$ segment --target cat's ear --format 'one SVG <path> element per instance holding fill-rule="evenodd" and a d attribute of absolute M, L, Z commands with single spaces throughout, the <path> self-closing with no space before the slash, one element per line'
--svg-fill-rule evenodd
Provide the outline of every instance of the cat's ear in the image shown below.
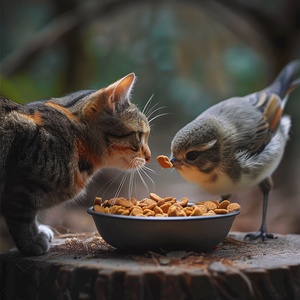
<path fill-rule="evenodd" d="M 115 108 L 116 104 L 120 103 L 121 104 L 125 102 L 129 102 L 130 100 L 130 96 L 136 80 L 136 77 L 134 73 L 129 74 L 118 81 L 112 84 L 105 89 L 105 92 L 108 98 L 107 99 L 107 106 L 112 112 Z"/>
<path fill-rule="evenodd" d="M 83 109 L 83 114 L 84 118 L 91 118 L 98 115 L 103 109 L 109 110 L 109 111 L 113 112 L 117 103 L 121 104 L 130 101 L 130 95 L 136 80 L 136 77 L 134 73 L 131 73 L 114 83 L 105 88 L 99 90 L 90 95 L 87 102 Z"/>

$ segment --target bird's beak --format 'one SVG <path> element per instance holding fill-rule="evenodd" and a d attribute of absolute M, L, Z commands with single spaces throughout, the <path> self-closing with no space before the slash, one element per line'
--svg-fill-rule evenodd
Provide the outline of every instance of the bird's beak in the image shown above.
<path fill-rule="evenodd" d="M 172 157 L 169 159 L 172 164 L 174 164 L 174 163 L 176 160 L 176 158 L 174 157 Z"/>
<path fill-rule="evenodd" d="M 170 161 L 173 165 L 174 168 L 175 166 L 175 168 L 181 165 L 183 163 L 179 162 L 181 161 L 175 158 L 177 157 L 172 157 L 169 159 Z"/>

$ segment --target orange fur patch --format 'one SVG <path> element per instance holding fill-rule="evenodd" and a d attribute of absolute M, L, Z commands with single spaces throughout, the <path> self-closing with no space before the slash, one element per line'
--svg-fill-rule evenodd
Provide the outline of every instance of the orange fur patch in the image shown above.
<path fill-rule="evenodd" d="M 101 165 L 101 161 L 100 160 L 95 154 L 90 151 L 88 146 L 83 143 L 80 139 L 76 139 L 75 141 L 75 145 L 78 155 L 79 159 L 83 159 L 89 161 L 93 166 L 93 170 Z"/>
<path fill-rule="evenodd" d="M 36 125 L 41 126 L 43 124 L 43 120 L 42 115 L 38 112 L 33 113 L 35 114 L 29 114 L 17 113 L 20 115 L 30 121 L 33 121 Z"/>
<path fill-rule="evenodd" d="M 75 148 L 78 155 L 78 161 L 82 159 L 87 161 L 91 163 L 92 165 L 92 171 L 93 171 L 101 165 L 101 161 L 97 158 L 97 156 L 90 151 L 87 145 L 84 144 L 80 139 L 76 139 L 75 142 Z M 79 190 L 83 189 L 86 185 L 87 182 L 91 175 L 86 172 L 81 172 L 77 169 L 74 173 L 74 184 Z"/>
<path fill-rule="evenodd" d="M 88 178 L 83 178 L 83 177 L 78 170 L 76 172 L 75 170 L 74 177 L 74 184 L 77 188 L 82 189 L 84 188 L 86 184 L 86 179 Z"/>
<path fill-rule="evenodd" d="M 52 107 L 58 110 L 66 116 L 71 120 L 76 120 L 76 118 L 69 110 L 58 104 L 50 101 L 44 104 Z"/>
<path fill-rule="evenodd" d="M 120 152 L 133 151 L 131 148 L 126 146 L 126 147 L 116 145 L 112 145 L 109 149 L 109 151 L 115 151 L 115 150 Z"/>

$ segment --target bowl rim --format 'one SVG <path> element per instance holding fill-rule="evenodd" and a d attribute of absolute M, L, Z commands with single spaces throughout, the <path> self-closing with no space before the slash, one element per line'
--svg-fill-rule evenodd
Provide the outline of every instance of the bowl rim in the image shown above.
<path fill-rule="evenodd" d="M 231 212 L 224 214 L 218 214 L 206 216 L 181 217 L 176 216 L 166 217 L 161 217 L 149 216 L 145 217 L 133 216 L 124 215 L 112 214 L 97 212 L 93 210 L 93 206 L 90 206 L 87 211 L 88 214 L 98 216 L 115 219 L 134 220 L 142 220 L 147 222 L 149 221 L 153 222 L 154 221 L 161 221 L 163 220 L 167 222 L 174 221 L 193 221 L 198 220 L 217 219 L 230 217 L 239 215 L 240 214 L 240 210 Z"/>

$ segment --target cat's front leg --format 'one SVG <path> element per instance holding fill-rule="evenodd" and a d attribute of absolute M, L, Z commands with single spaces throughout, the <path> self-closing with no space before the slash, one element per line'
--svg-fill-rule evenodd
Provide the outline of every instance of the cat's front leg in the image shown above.
<path fill-rule="evenodd" d="M 36 211 L 33 209 L 29 209 L 29 207 L 20 206 L 16 205 L 16 202 L 11 201 L 4 203 L 7 204 L 3 206 L 3 213 L 9 230 L 12 236 L 17 247 L 22 253 L 23 255 L 30 256 L 41 255 L 47 253 L 50 247 L 51 240 L 53 239 L 53 234 L 52 230 L 48 227 L 44 225 L 38 225 L 36 218 Z"/>
<path fill-rule="evenodd" d="M 20 219 L 21 222 L 16 222 L 16 220 L 12 220 L 6 219 L 7 224 L 10 231 L 12 235 L 17 248 L 21 251 L 23 255 L 27 256 L 31 256 L 42 255 L 48 252 L 52 240 L 54 235 L 51 229 L 44 225 L 38 225 L 36 221 L 35 216 L 30 222 L 27 218 L 26 222 L 22 222 Z"/>

